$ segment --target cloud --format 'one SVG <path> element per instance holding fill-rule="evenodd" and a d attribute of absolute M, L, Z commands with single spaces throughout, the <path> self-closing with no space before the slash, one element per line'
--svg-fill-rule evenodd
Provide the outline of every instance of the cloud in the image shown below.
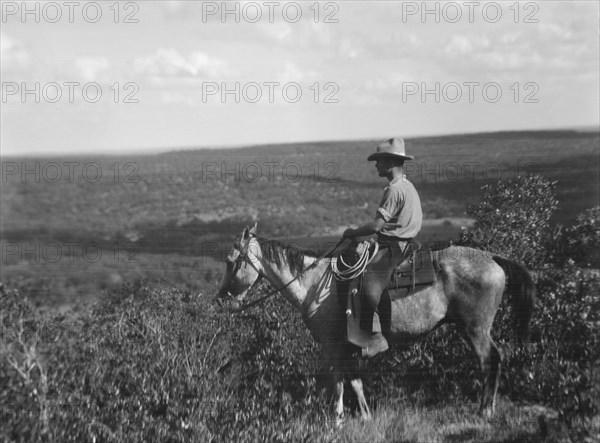
<path fill-rule="evenodd" d="M 489 52 L 491 53 L 480 54 L 478 57 L 482 65 L 486 66 L 490 69 L 497 71 L 514 70 L 518 70 L 523 68 L 527 65 L 532 65 L 539 64 L 541 61 L 539 54 L 534 53 L 525 58 L 520 53 L 513 52 L 502 54 Z"/>
<path fill-rule="evenodd" d="M 359 56 L 359 51 L 355 44 L 349 39 L 342 39 L 339 46 L 338 50 L 341 57 L 351 59 L 355 59 Z"/>
<path fill-rule="evenodd" d="M 398 93 L 402 90 L 403 84 L 407 82 L 419 82 L 427 80 L 422 74 L 418 74 L 406 70 L 396 69 L 396 70 L 381 73 L 375 77 L 367 80 L 364 84 L 364 90 L 368 93 L 382 94 L 383 97 Z"/>
<path fill-rule="evenodd" d="M 222 23 L 224 15 L 227 20 L 233 21 L 235 16 L 230 12 L 235 10 L 239 14 L 243 6 L 241 2 L 229 0 L 211 1 L 212 2 L 202 1 L 172 0 L 153 2 L 147 1 L 148 7 L 157 8 L 166 22 L 172 22 L 181 21 L 179 22 L 191 21 L 204 24 L 209 23 Z M 229 15 L 226 14 L 229 10 Z"/>
<path fill-rule="evenodd" d="M 170 48 L 169 49 L 159 48 L 154 55 L 136 58 L 134 62 L 134 69 L 139 74 L 157 77 L 210 77 L 214 78 L 229 75 L 230 71 L 226 62 L 218 58 L 212 57 L 200 51 L 193 52 L 186 57 L 179 53 L 176 49 Z"/>
<path fill-rule="evenodd" d="M 98 74 L 102 71 L 107 71 L 110 67 L 110 63 L 106 57 L 80 57 L 75 60 L 75 64 L 79 70 L 85 81 L 94 81 L 98 79 Z"/>
<path fill-rule="evenodd" d="M 292 27 L 290 24 L 283 22 L 276 22 L 270 23 L 268 22 L 264 23 L 259 24 L 258 29 L 268 37 L 275 40 L 279 42 L 289 38 L 292 33 Z"/>
<path fill-rule="evenodd" d="M 567 41 L 574 39 L 575 34 L 573 31 L 564 26 L 554 23 L 540 23 L 538 28 L 541 35 L 547 38 L 556 38 L 560 40 Z"/>
<path fill-rule="evenodd" d="M 31 56 L 23 44 L 9 37 L 4 33 L 0 33 L 0 55 L 2 59 L 1 69 L 4 73 L 21 71 L 27 69 L 31 63 Z"/>
<path fill-rule="evenodd" d="M 278 72 L 277 79 L 283 83 L 294 82 L 299 82 L 308 81 L 317 77 L 318 73 L 314 71 L 310 70 L 306 71 L 301 69 L 294 63 L 288 60 L 285 64 L 283 69 Z"/>
<path fill-rule="evenodd" d="M 447 45 L 445 46 L 444 51 L 448 57 L 454 58 L 455 57 L 468 55 L 475 52 L 486 51 L 490 48 L 490 41 L 487 36 L 459 35 L 453 35 Z"/>
<path fill-rule="evenodd" d="M 160 99 L 164 104 L 171 105 L 184 105 L 190 107 L 196 106 L 200 102 L 198 98 L 188 92 L 180 92 L 162 91 L 160 95 Z"/>
<path fill-rule="evenodd" d="M 176 0 L 169 0 L 161 2 L 148 2 L 149 6 L 158 8 L 166 21 L 183 20 L 189 20 L 198 8 L 193 6 L 195 5 L 191 2 Z"/>

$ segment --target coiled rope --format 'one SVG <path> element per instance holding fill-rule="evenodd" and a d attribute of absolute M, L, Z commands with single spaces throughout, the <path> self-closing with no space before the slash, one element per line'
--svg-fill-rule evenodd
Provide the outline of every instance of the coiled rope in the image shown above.
<path fill-rule="evenodd" d="M 370 243 L 372 243 L 367 241 L 363 243 L 369 243 L 364 249 L 356 263 L 351 266 L 344 262 L 342 256 L 332 258 L 331 263 L 331 268 L 337 280 L 344 281 L 352 280 L 362 274 L 368 265 L 376 255 L 379 249 L 378 243 L 376 241 L 372 254 L 370 254 Z M 342 271 L 338 269 L 337 263 L 338 259 L 347 269 Z"/>

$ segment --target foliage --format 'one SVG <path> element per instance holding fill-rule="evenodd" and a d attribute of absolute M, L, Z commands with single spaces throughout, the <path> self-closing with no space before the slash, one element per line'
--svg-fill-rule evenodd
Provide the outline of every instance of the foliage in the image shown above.
<path fill-rule="evenodd" d="M 597 296 L 600 292 L 600 274 L 597 270 L 591 272 L 577 267 L 571 260 L 561 267 L 548 266 L 540 271 L 537 285 L 538 289 L 537 312 L 533 319 L 532 326 L 535 333 L 531 342 L 521 349 L 516 350 L 507 360 L 507 376 L 513 379 L 513 392 L 553 406 L 569 424 L 581 418 L 590 419 L 600 412 L 596 401 L 600 392 L 600 387 L 593 378 L 600 362 L 600 300 Z"/>
<path fill-rule="evenodd" d="M 458 243 L 494 252 L 511 258 L 532 268 L 542 265 L 547 259 L 546 245 L 551 241 L 550 219 L 559 204 L 554 192 L 556 184 L 536 175 L 527 175 L 514 178 L 505 182 L 499 182 L 495 185 L 486 185 L 482 187 L 483 195 L 481 202 L 468 208 L 467 214 L 476 220 L 474 226 L 464 228 Z"/>
<path fill-rule="evenodd" d="M 510 308 L 504 299 L 492 333 L 505 352 L 504 386 L 514 399 L 525 399 L 548 404 L 556 408 L 568 423 L 589 421 L 599 410 L 594 400 L 599 394 L 598 385 L 594 380 L 594 374 L 600 362 L 600 270 L 579 267 L 597 262 L 594 255 L 598 240 L 598 208 L 593 208 L 578 216 L 576 225 L 563 229 L 553 229 L 549 222 L 557 203 L 554 193 L 555 184 L 540 177 L 530 175 L 483 188 L 484 194 L 481 203 L 467 211 L 477 219 L 473 228 L 462 229 L 460 244 L 487 249 L 527 264 L 536 276 L 537 297 L 536 308 L 532 321 L 532 341 L 520 349 L 512 344 L 512 328 Z"/>
<path fill-rule="evenodd" d="M 0 404 L 2 404 L 1 422 L 9 425 L 5 436 L 17 441 L 32 441 L 48 433 L 48 388 L 47 365 L 40 351 L 40 344 L 46 324 L 33 305 L 26 300 L 21 300 L 16 293 L 6 294 L 3 286 L 0 282 L 0 304 L 2 308 L 0 320 L 0 378 L 3 382 L 0 388 Z M 11 410 L 18 412 L 7 421 L 6 412 Z"/>
<path fill-rule="evenodd" d="M 43 367 L 47 374 L 46 399 L 38 398 L 39 407 L 21 403 L 15 388 L 23 376 L 6 364 L 9 360 L 2 358 L 3 381 L 2 403 L 13 406 L 3 412 L 6 432 L 14 438 L 30 441 L 45 439 L 52 441 L 90 441 L 94 439 L 105 441 L 143 441 L 156 440 L 187 441 L 190 435 L 208 438 L 213 411 L 210 405 L 218 402 L 227 405 L 222 392 L 212 392 L 210 388 L 214 375 L 212 369 L 222 354 L 212 350 L 221 331 L 198 320 L 210 322 L 210 318 L 199 318 L 199 302 L 191 309 L 191 295 L 137 284 L 127 286 L 100 305 L 88 316 L 82 315 L 75 320 L 61 317 L 49 318 L 35 324 L 36 333 L 43 338 L 36 343 L 35 354 L 43 357 Z M 2 294 L 3 315 L 9 319 L 23 313 L 17 292 L 7 291 Z M 19 340 L 14 338 L 14 323 L 3 321 L 2 342 L 8 356 Z M 36 426 L 39 408 L 47 410 L 47 426 Z M 24 434 L 20 431 L 24 428 L 31 430 Z"/>
<path fill-rule="evenodd" d="M 41 314 L 15 290 L 2 290 L 2 357 L 0 365 L 3 438 L 21 441 L 208 441 L 212 439 L 232 441 L 287 441 L 291 431 L 285 424 L 301 410 L 308 408 L 314 416 L 327 413 L 323 397 L 317 394 L 314 376 L 317 368 L 316 347 L 298 318 L 283 301 L 268 303 L 269 312 L 263 316 L 255 312 L 239 317 L 220 311 L 204 296 L 174 289 L 168 285 L 138 281 L 110 293 L 88 313 L 71 318 Z"/>
<path fill-rule="evenodd" d="M 584 267 L 600 268 L 600 206 L 595 206 L 578 215 L 574 225 L 563 230 L 559 241 L 557 242 L 556 261 L 563 264 L 570 259 L 574 261 L 577 265 Z"/>
<path fill-rule="evenodd" d="M 0 374 L 1 440 L 16 441 L 296 441 L 333 440 L 339 433 L 322 418 L 329 415 L 328 397 L 319 390 L 318 346 L 312 341 L 301 319 L 284 300 L 275 298 L 240 315 L 229 314 L 210 302 L 211 287 L 201 293 L 178 289 L 169 284 L 139 281 L 111 290 L 88 311 L 56 315 L 41 312 L 16 290 L 1 287 Z M 549 222 L 555 202 L 552 182 L 530 175 L 485 188 L 482 203 L 470 209 L 478 223 L 460 237 L 463 244 L 483 247 L 525 262 L 534 272 L 538 295 L 530 342 L 521 347 L 514 344 L 510 308 L 504 301 L 491 333 L 505 355 L 500 392 L 515 402 L 541 403 L 557 409 L 575 437 L 584 439 L 591 418 L 597 414 L 600 332 L 599 271 L 582 267 L 596 264 L 586 253 L 597 245 L 598 208 L 580 215 L 575 225 L 555 232 Z M 420 411 L 444 401 L 462 404 L 476 401 L 480 385 L 476 363 L 453 326 L 442 326 L 419 343 L 410 344 L 362 363 L 367 394 L 375 409 L 416 401 Z M 414 429 L 429 421 L 420 412 Z M 440 429 L 450 413 L 433 420 Z M 264 284 L 254 289 L 259 294 L 271 289 Z M 574 255 L 570 261 L 556 250 Z M 216 275 L 205 275 L 208 284 Z M 412 421 L 404 417 L 402 427 Z"/>

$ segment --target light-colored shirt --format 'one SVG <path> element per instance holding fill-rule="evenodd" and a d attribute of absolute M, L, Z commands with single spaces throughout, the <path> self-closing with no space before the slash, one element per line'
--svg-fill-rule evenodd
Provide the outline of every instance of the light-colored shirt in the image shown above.
<path fill-rule="evenodd" d="M 385 189 L 383 197 L 377 211 L 382 217 L 386 223 L 380 233 L 386 236 L 402 238 L 413 238 L 417 235 L 421 228 L 422 222 L 422 213 L 420 199 L 418 194 L 413 184 L 403 175 L 392 180 Z"/>

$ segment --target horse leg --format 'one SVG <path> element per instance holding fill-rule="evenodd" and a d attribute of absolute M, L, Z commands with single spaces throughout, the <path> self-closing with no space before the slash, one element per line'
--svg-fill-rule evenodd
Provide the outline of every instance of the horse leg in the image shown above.
<path fill-rule="evenodd" d="M 363 390 L 363 386 L 361 378 L 357 376 L 351 378 L 350 382 L 354 392 L 357 396 L 358 401 L 361 414 L 362 419 L 371 419 L 371 413 L 365 397 Z"/>
<path fill-rule="evenodd" d="M 338 426 L 342 423 L 344 416 L 343 394 L 344 392 L 344 370 L 341 357 L 339 350 L 334 347 L 325 346 L 321 349 L 325 367 L 332 377 L 332 393 L 331 397 L 334 404 L 334 410 L 336 423 Z"/>
<path fill-rule="evenodd" d="M 357 397 L 362 419 L 371 419 L 371 413 L 364 394 L 362 381 L 359 374 L 359 363 L 357 359 L 352 356 L 350 350 L 348 357 L 345 361 L 347 367 L 345 371 L 350 379 L 350 383 L 353 390 Z"/>
<path fill-rule="evenodd" d="M 483 385 L 481 398 L 480 413 L 487 417 L 493 416 L 495 405 L 495 398 L 499 382 L 500 372 L 502 357 L 500 352 L 490 336 L 490 329 L 481 327 L 468 327 L 463 331 L 466 338 L 477 358 L 482 375 L 482 381 Z"/>
<path fill-rule="evenodd" d="M 499 383 L 501 368 L 502 359 L 502 355 L 496 344 L 490 339 L 491 344 L 490 367 L 489 381 L 491 385 L 489 389 L 491 394 L 491 406 L 490 417 L 494 414 L 495 410 L 496 396 Z"/>
<path fill-rule="evenodd" d="M 343 397 L 344 389 L 343 374 L 337 371 L 334 375 L 334 388 L 335 410 L 336 423 L 338 426 L 342 423 L 344 416 L 344 412 Z"/>

